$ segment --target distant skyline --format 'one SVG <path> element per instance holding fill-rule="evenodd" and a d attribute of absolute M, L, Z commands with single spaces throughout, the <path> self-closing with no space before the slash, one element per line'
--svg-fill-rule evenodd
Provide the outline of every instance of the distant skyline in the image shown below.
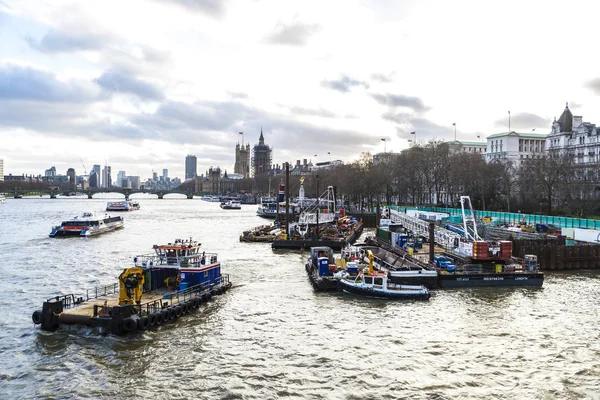
<path fill-rule="evenodd" d="M 359 158 L 361 152 L 403 151 L 415 137 L 421 143 L 432 139 L 453 140 L 456 127 L 457 139 L 476 141 L 508 129 L 508 111 L 511 115 L 511 130 L 548 134 L 553 118 L 560 115 L 567 101 L 574 115 L 582 115 L 585 121 L 600 124 L 600 71 L 594 62 L 596 29 L 600 6 L 588 1 L 505 1 L 501 2 L 412 0 L 398 1 L 369 0 L 284 2 L 273 0 L 183 0 L 73 1 L 0 0 L 0 153 L 6 174 L 41 174 L 53 165 L 63 175 L 70 166 L 78 172 L 95 164 L 107 164 L 130 175 L 149 176 L 166 168 L 172 177 L 185 177 L 185 155 L 196 155 L 198 175 L 212 166 L 233 173 L 236 142 L 257 144 L 262 126 L 266 143 L 273 148 L 273 164 L 307 158 L 315 162 L 338 159 L 348 162 Z"/>

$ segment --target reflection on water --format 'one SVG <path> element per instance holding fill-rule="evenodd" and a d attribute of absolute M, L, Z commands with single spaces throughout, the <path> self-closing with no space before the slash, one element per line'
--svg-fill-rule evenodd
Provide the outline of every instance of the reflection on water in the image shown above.
<path fill-rule="evenodd" d="M 305 252 L 271 251 L 269 244 L 238 242 L 241 231 L 266 222 L 255 215 L 256 206 L 244 205 L 241 211 L 220 210 L 219 204 L 198 200 L 141 198 L 141 210 L 124 214 L 126 228 L 96 238 L 47 239 L 51 226 L 84 211 L 103 211 L 106 199 L 35 199 L 9 199 L 0 208 L 1 291 L 0 340 L 0 392 L 7 398 L 123 398 L 127 397 L 206 398 L 304 398 L 349 399 L 382 398 L 597 398 L 600 385 L 600 349 L 597 300 L 600 293 L 600 279 L 597 272 L 547 274 L 543 289 L 512 288 L 435 291 L 428 302 L 399 302 L 366 299 L 342 294 L 315 293 L 304 273 Z M 69 327 L 50 334 L 33 327 L 30 315 L 45 299 L 59 293 L 81 293 L 82 288 L 115 282 L 122 268 L 132 265 L 133 255 L 150 252 L 153 244 L 171 242 L 177 237 L 198 239 L 208 251 L 218 252 L 225 272 L 229 273 L 235 288 L 201 309 L 159 329 L 126 337 L 104 336 L 89 327 Z"/>

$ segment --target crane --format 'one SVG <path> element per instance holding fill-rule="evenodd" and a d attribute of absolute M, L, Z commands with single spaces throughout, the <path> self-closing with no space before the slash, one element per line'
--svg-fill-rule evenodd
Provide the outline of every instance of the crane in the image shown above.
<path fill-rule="evenodd" d="M 84 169 L 84 175 L 87 175 L 87 170 L 84 164 L 82 159 L 80 157 L 80 160 Z"/>

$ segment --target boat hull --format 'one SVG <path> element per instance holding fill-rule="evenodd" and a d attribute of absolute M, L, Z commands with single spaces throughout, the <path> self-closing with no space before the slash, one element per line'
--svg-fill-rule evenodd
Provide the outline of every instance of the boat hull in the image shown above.
<path fill-rule="evenodd" d="M 544 277 L 543 273 L 501 273 L 479 274 L 458 274 L 444 273 L 440 274 L 438 279 L 440 288 L 456 288 L 479 287 L 517 287 L 521 286 L 532 287 L 540 287 L 543 285 Z"/>
<path fill-rule="evenodd" d="M 104 227 L 100 229 L 86 230 L 53 230 L 49 235 L 49 237 L 57 238 L 58 237 L 89 237 L 98 235 L 120 229 L 124 227 L 123 223 Z"/>
<path fill-rule="evenodd" d="M 308 262 L 305 266 L 309 279 L 314 289 L 318 291 L 336 291 L 340 290 L 340 281 L 338 278 L 328 277 L 321 277 L 317 276 L 316 271 Z"/>
<path fill-rule="evenodd" d="M 367 297 L 383 299 L 406 300 L 427 300 L 431 297 L 429 291 L 405 290 L 407 291 L 393 291 L 379 290 L 371 288 L 366 288 L 357 286 L 348 281 L 340 280 L 340 288 L 346 293 L 358 295 Z"/>
<path fill-rule="evenodd" d="M 439 279 L 437 274 L 433 275 L 421 275 L 423 274 L 405 275 L 396 274 L 390 271 L 389 278 L 392 283 L 404 285 L 422 285 L 429 289 L 439 288 Z"/>

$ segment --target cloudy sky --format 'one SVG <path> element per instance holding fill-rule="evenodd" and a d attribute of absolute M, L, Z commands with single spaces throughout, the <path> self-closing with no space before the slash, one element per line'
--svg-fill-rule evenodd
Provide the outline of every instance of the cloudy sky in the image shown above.
<path fill-rule="evenodd" d="M 130 0 L 124 1 L 0 0 L 0 158 L 4 158 L 5 174 L 41 174 L 53 164 L 62 175 L 71 166 L 80 174 L 94 164 L 110 164 L 113 170 L 146 177 L 167 167 L 170 177 L 183 177 L 186 154 L 197 155 L 199 175 L 214 165 L 233 173 L 235 143 L 242 141 L 256 144 L 262 127 L 266 143 L 274 148 L 274 163 L 307 158 L 317 162 L 330 159 L 356 160 L 362 152 L 400 151 L 409 146 L 410 132 L 416 132 L 417 141 L 454 139 L 454 121 L 458 139 L 471 140 L 507 130 L 510 109 L 512 130 L 548 133 L 552 119 L 560 115 L 567 100 L 574 114 L 583 116 L 585 121 L 600 124 L 600 71 L 596 60 L 599 7 L 588 1 L 525 1 L 339 0 L 318 1 L 242 0 Z"/>

